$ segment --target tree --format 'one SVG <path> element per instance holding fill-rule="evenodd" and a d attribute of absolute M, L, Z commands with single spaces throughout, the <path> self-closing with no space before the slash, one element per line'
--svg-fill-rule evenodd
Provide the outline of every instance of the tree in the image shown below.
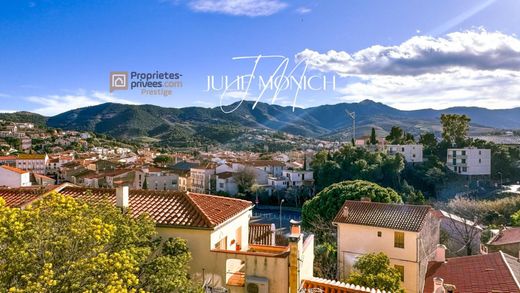
<path fill-rule="evenodd" d="M 433 155 L 437 146 L 437 141 L 433 132 L 429 132 L 421 135 L 420 134 L 419 143 L 424 146 L 424 153 L 427 155 Z"/>
<path fill-rule="evenodd" d="M 520 210 L 511 215 L 511 225 L 516 226 L 520 226 Z"/>
<path fill-rule="evenodd" d="M 249 192 L 252 186 L 255 181 L 256 176 L 256 172 L 254 168 L 252 167 L 245 167 L 233 174 L 233 177 L 238 187 L 238 192 L 240 193 L 244 193 Z"/>
<path fill-rule="evenodd" d="M 148 190 L 147 178 L 146 174 L 144 180 L 142 187 L 143 190 Z"/>
<path fill-rule="evenodd" d="M 401 128 L 397 126 L 393 126 L 390 131 L 389 135 L 386 138 L 386 140 L 390 142 L 392 144 L 399 144 L 402 142 L 404 134 L 404 132 Z"/>
<path fill-rule="evenodd" d="M 377 140 L 375 128 L 372 128 L 371 131 L 370 140 L 369 138 L 369 143 L 372 145 L 376 145 L 378 141 Z"/>
<path fill-rule="evenodd" d="M 325 242 L 316 245 L 315 250 L 314 266 L 314 270 L 315 276 L 322 278 L 331 279 L 335 279 L 337 272 L 337 250 L 335 242 Z"/>
<path fill-rule="evenodd" d="M 172 157 L 165 155 L 159 155 L 154 159 L 154 163 L 160 166 L 164 166 L 172 162 L 173 161 Z"/>
<path fill-rule="evenodd" d="M 469 128 L 469 124 L 471 120 L 468 116 L 464 115 L 452 114 L 441 114 L 442 136 L 445 141 L 452 145 L 462 147 L 466 139 Z"/>
<path fill-rule="evenodd" d="M 0 291 L 5 292 L 131 292 L 139 291 L 164 292 L 186 292 L 193 288 L 187 273 L 190 256 L 184 239 L 169 239 L 163 243 L 156 235 L 154 223 L 146 215 L 134 218 L 107 203 L 91 204 L 52 192 L 24 209 L 8 208 L 0 197 Z"/>
<path fill-rule="evenodd" d="M 372 253 L 361 256 L 354 265 L 355 271 L 351 273 L 347 281 L 349 283 L 361 286 L 383 290 L 390 292 L 404 292 L 400 285 L 401 273 L 395 268 L 390 266 L 390 259 L 384 253 L 380 252 L 381 253 Z"/>
<path fill-rule="evenodd" d="M 359 200 L 366 197 L 371 199 L 371 201 L 388 203 L 397 202 L 402 202 L 400 195 L 391 188 L 385 188 L 371 182 L 359 180 L 353 181 L 345 181 L 331 185 L 320 192 L 312 199 L 304 203 L 302 210 L 302 224 L 306 227 L 311 227 L 313 222 L 317 219 L 320 218 L 327 222 L 331 222 L 346 200 Z"/>

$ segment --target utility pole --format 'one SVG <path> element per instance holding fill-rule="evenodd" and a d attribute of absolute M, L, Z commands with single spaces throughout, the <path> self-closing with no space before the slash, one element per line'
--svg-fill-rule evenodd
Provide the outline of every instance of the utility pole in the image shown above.
<path fill-rule="evenodd" d="M 356 118 L 356 113 L 354 112 L 349 112 L 348 109 L 345 109 L 346 114 L 352 119 L 352 126 L 353 132 L 352 137 L 355 144 L 356 136 L 356 126 L 355 122 Z"/>

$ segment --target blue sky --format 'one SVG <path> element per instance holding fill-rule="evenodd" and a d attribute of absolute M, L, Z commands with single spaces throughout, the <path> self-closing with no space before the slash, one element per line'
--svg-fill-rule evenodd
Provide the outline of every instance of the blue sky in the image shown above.
<path fill-rule="evenodd" d="M 336 90 L 299 92 L 296 104 L 303 107 L 373 99 L 401 109 L 440 108 L 459 105 L 504 108 L 520 106 L 520 17 L 520 0 L 467 0 L 407 1 L 343 0 L 301 1 L 269 0 L 227 0 L 51 1 L 0 0 L 0 111 L 26 110 L 52 115 L 77 107 L 107 102 L 148 103 L 171 107 L 219 105 L 221 92 L 205 92 L 208 75 L 243 75 L 251 70 L 251 62 L 232 60 L 236 56 L 281 55 L 289 57 L 291 67 L 300 59 L 309 66 L 308 74 L 338 77 Z M 182 73 L 183 88 L 175 89 L 172 96 L 142 96 L 139 91 L 116 91 L 109 94 L 109 71 L 152 72 L 156 70 Z M 284 92 L 275 102 L 292 106 L 294 92 Z M 265 62 L 260 73 L 268 75 L 275 63 Z M 247 98 L 256 97 L 253 91 Z M 266 96 L 261 101 L 271 102 Z"/>

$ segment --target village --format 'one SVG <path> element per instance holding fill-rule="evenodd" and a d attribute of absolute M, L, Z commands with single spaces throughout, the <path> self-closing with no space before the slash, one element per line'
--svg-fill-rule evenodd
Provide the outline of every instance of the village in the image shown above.
<path fill-rule="evenodd" d="M 130 210 L 134 216 L 147 214 L 155 221 L 157 232 L 161 237 L 179 237 L 186 240 L 192 257 L 189 267 L 189 276 L 207 292 L 385 292 L 384 289 L 348 283 L 360 256 L 372 253 L 383 253 L 389 260 L 389 265 L 399 273 L 399 283 L 405 292 L 470 292 L 476 286 L 484 291 L 520 292 L 519 277 L 520 228 L 502 227 L 488 229 L 474 219 L 465 218 L 424 202 L 417 204 L 373 202 L 368 194 L 357 201 L 347 199 L 326 224 L 332 230 L 328 235 L 337 246 L 337 253 L 324 263 L 316 260 L 324 256 L 316 255 L 315 230 L 302 228 L 301 205 L 316 195 L 314 161 L 317 157 L 317 150 L 298 150 L 265 154 L 241 151 L 220 151 L 164 154 L 149 147 L 138 148 L 115 146 L 89 146 L 93 133 L 39 129 L 30 123 L 5 122 L 0 134 L 5 139 L 4 156 L 0 156 L 0 195 L 9 207 L 22 208 L 53 192 L 92 202 L 107 200 L 117 207 Z M 491 178 L 491 149 L 467 147 L 447 149 L 445 165 L 452 173 L 483 182 Z M 401 157 L 407 165 L 420 165 L 426 160 L 424 146 L 418 143 L 402 144 L 387 144 L 384 137 L 364 137 L 356 140 L 353 148 Z M 52 136 L 55 145 L 48 146 L 49 153 L 37 152 L 31 142 L 40 142 Z M 338 269 L 326 278 L 315 270 L 328 262 Z M 17 139 L 19 149 L 14 149 L 10 139 Z M 266 210 L 277 218 L 263 217 Z M 72 144 L 81 147 L 65 149 Z"/>

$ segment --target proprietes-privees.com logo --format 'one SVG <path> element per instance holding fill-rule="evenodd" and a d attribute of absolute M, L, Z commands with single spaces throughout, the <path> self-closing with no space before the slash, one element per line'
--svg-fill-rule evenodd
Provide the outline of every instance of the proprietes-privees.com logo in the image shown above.
<path fill-rule="evenodd" d="M 140 90 L 141 95 L 158 96 L 169 96 L 173 93 L 172 88 L 179 88 L 183 87 L 182 79 L 182 74 L 175 72 L 160 71 L 150 72 L 139 72 L 133 71 L 129 73 L 128 71 L 114 71 L 110 73 L 110 92 L 118 90 Z"/>

